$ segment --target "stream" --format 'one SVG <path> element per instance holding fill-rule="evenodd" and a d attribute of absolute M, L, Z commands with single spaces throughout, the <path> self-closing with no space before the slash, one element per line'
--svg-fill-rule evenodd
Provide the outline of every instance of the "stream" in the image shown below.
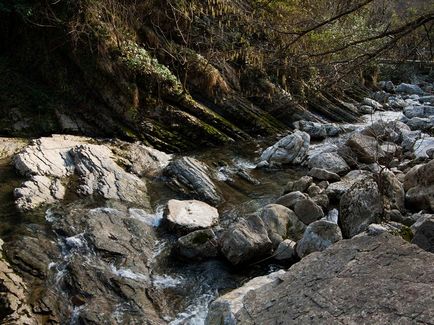
<path fill-rule="evenodd" d="M 267 274 L 284 266 L 274 264 L 256 264 L 245 267 L 242 271 L 234 269 L 222 259 L 213 259 L 202 262 L 184 261 L 174 256 L 171 250 L 177 238 L 165 229 L 159 226 L 163 216 L 163 209 L 169 199 L 182 198 L 165 185 L 164 177 L 160 177 L 147 184 L 150 195 L 153 215 L 133 206 L 129 208 L 130 216 L 157 229 L 157 240 L 152 251 L 152 258 L 149 262 L 151 271 L 150 279 L 154 287 L 162 291 L 170 303 L 170 312 L 162 316 L 171 325 L 183 324 L 198 325 L 204 324 L 210 302 L 223 293 L 240 286 L 253 277 Z M 307 173 L 306 167 L 289 167 L 273 169 L 255 169 L 258 157 L 264 148 L 275 142 L 276 138 L 242 144 L 235 144 L 219 148 L 211 148 L 190 154 L 209 166 L 219 188 L 223 194 L 224 202 L 218 208 L 220 215 L 220 227 L 226 227 L 239 217 L 254 212 L 277 199 L 281 194 L 288 181 L 296 180 Z M 9 161 L 3 160 L 0 164 L 0 220 L 1 226 L 0 235 L 6 242 L 29 232 L 33 233 L 35 228 L 44 228 L 56 218 L 49 209 L 38 209 L 31 213 L 21 213 L 14 207 L 12 191 L 23 181 L 15 172 Z M 60 291 L 65 289 L 58 286 L 64 276 L 67 262 L 77 254 L 84 256 L 85 263 L 98 267 L 97 257 L 87 246 L 86 240 L 79 234 L 58 241 L 63 259 L 62 263 L 50 263 L 50 284 Z M 364 116 L 359 124 L 341 124 L 343 128 L 355 130 L 361 128 L 379 119 L 388 121 L 399 120 L 402 112 L 378 112 L 371 115 Z M 84 200 L 72 195 L 59 205 L 66 205 L 82 200 L 87 208 L 100 209 L 116 208 L 116 202 L 88 199 Z M 111 270 L 116 276 L 137 281 L 148 281 L 145 276 L 127 268 L 118 268 L 113 263 Z M 322 142 L 312 143 L 310 150 L 311 155 L 327 146 L 334 145 L 345 140 L 345 135 L 335 138 L 328 138 Z M 113 317 L 121 324 L 124 316 L 128 313 L 128 306 L 118 306 Z M 72 312 L 68 324 L 78 324 L 81 307 L 77 306 Z M 47 236 L 54 239 L 53 234 L 48 232 Z"/>

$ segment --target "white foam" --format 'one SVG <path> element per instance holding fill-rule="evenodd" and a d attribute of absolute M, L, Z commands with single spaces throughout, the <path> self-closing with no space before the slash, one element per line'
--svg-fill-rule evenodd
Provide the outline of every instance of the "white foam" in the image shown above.
<path fill-rule="evenodd" d="M 169 275 L 157 275 L 152 277 L 152 282 L 155 287 L 162 288 L 173 288 L 177 287 L 182 284 L 182 283 L 184 279 L 181 277 L 173 277 Z"/>
<path fill-rule="evenodd" d="M 150 278 L 146 275 L 138 272 L 134 272 L 133 270 L 126 268 L 116 268 L 116 266 L 112 265 L 110 265 L 111 271 L 115 274 L 120 277 L 126 278 L 139 281 L 148 281 L 149 279 Z"/>
<path fill-rule="evenodd" d="M 169 325 L 186 325 L 184 324 L 193 325 L 204 325 L 205 323 L 206 317 L 208 313 L 209 305 L 215 298 L 217 293 L 211 293 L 211 292 L 203 295 L 194 300 L 193 303 L 188 306 L 184 312 L 178 314 L 175 319 L 170 322 Z"/>
<path fill-rule="evenodd" d="M 141 221 L 148 225 L 152 226 L 153 227 L 157 227 L 160 225 L 161 221 L 163 218 L 164 211 L 164 207 L 162 206 L 158 206 L 154 214 L 150 214 L 145 211 L 145 210 L 141 209 L 137 209 L 131 208 L 128 210 L 131 217 Z"/>

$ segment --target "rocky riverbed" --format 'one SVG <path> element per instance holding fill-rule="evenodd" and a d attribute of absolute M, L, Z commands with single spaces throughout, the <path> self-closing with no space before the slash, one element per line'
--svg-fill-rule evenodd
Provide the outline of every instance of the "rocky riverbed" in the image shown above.
<path fill-rule="evenodd" d="M 359 103 L 348 104 L 363 115 L 358 123 L 348 124 L 321 123 L 302 120 L 294 123 L 294 130 L 277 138 L 207 149 L 184 156 L 174 156 L 140 144 L 111 139 L 97 139 L 66 135 L 54 135 L 31 140 L 0 138 L 0 235 L 3 240 L 0 267 L 1 321 L 6 324 L 331 324 L 339 323 L 431 324 L 434 317 L 434 160 L 434 97 L 428 87 L 406 84 L 397 86 L 385 81 L 384 88 Z"/>

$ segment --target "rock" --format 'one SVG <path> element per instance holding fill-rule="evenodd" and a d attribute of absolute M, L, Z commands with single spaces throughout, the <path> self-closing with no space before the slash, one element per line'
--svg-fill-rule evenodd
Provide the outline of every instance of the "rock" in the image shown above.
<path fill-rule="evenodd" d="M 11 138 L 0 137 L 0 160 L 9 158 L 26 146 L 27 142 L 23 139 Z"/>
<path fill-rule="evenodd" d="M 412 130 L 418 130 L 427 131 L 434 127 L 434 116 L 433 116 L 429 118 L 424 118 L 414 117 L 408 120 L 406 123 L 411 129 Z"/>
<path fill-rule="evenodd" d="M 164 214 L 164 218 L 168 222 L 170 227 L 180 232 L 189 232 L 200 229 L 210 228 L 218 224 L 219 216 L 217 209 L 203 202 L 195 200 L 182 201 L 173 199 L 168 201 Z"/>
<path fill-rule="evenodd" d="M 392 142 L 396 144 L 401 144 L 403 137 L 403 133 L 411 131 L 409 127 L 404 123 L 400 121 L 391 121 L 387 122 L 382 120 L 379 120 L 364 128 L 361 132 L 364 135 L 372 137 L 382 141 Z"/>
<path fill-rule="evenodd" d="M 385 106 L 381 105 L 382 104 L 386 104 L 390 95 L 390 94 L 385 91 L 381 90 L 383 91 L 378 91 L 372 94 L 372 99 L 382 106 L 381 107 L 374 103 L 371 104 L 377 105 L 376 106 L 379 111 L 380 110 Z"/>
<path fill-rule="evenodd" d="M 396 88 L 392 81 L 385 81 L 383 87 L 382 87 L 385 91 L 389 93 L 393 93 L 395 92 L 395 88 Z"/>
<path fill-rule="evenodd" d="M 184 157 L 171 162 L 164 171 L 165 176 L 168 178 L 167 183 L 173 189 L 180 192 L 186 196 L 199 200 L 202 200 L 215 206 L 223 201 L 221 194 L 209 176 L 209 172 L 206 166 L 194 158 Z"/>
<path fill-rule="evenodd" d="M 383 109 L 383 105 L 382 105 L 377 101 L 373 99 L 369 98 L 364 98 L 362 102 L 362 105 L 370 106 L 371 107 L 375 110 L 381 110 Z"/>
<path fill-rule="evenodd" d="M 177 243 L 179 254 L 185 258 L 190 259 L 201 259 L 205 258 L 216 257 L 219 251 L 218 246 L 217 238 L 214 232 L 210 229 L 203 230 L 194 231 L 178 239 Z"/>
<path fill-rule="evenodd" d="M 303 162 L 307 155 L 310 143 L 310 136 L 306 132 L 298 131 L 298 130 L 293 133 L 285 137 L 280 140 L 274 145 L 267 148 L 262 154 L 260 158 L 261 161 L 268 161 L 271 165 L 294 164 L 299 164 Z"/>
<path fill-rule="evenodd" d="M 297 243 L 296 251 L 298 256 L 302 258 L 311 253 L 318 251 L 322 251 L 334 243 L 342 239 L 342 234 L 339 226 L 335 223 L 324 220 L 319 220 L 312 223 L 307 227 L 302 239 Z"/>
<path fill-rule="evenodd" d="M 323 169 L 329 172 L 341 175 L 345 174 L 350 171 L 350 168 L 344 159 L 336 153 L 332 152 L 327 152 L 325 153 L 320 153 L 311 157 L 308 163 L 309 168 L 314 168 Z"/>
<path fill-rule="evenodd" d="M 152 148 L 143 145 L 139 142 L 131 143 L 126 143 L 121 141 L 117 141 L 110 147 L 117 155 L 126 159 L 125 165 L 129 168 L 127 169 L 140 177 L 155 177 L 160 175 L 164 169 L 169 163 L 173 156 Z"/>
<path fill-rule="evenodd" d="M 36 175 L 31 177 L 30 180 L 23 182 L 20 187 L 14 190 L 15 203 L 19 210 L 25 211 L 34 209 L 44 204 L 50 204 L 63 199 L 65 195 L 65 187 L 61 183 L 59 179 L 50 179 L 49 177 Z"/>
<path fill-rule="evenodd" d="M 404 109 L 404 114 L 407 118 L 411 119 L 415 117 L 424 118 L 428 118 L 432 116 L 434 116 L 434 106 L 427 105 L 423 105 L 421 106 L 409 106 Z"/>
<path fill-rule="evenodd" d="M 253 260 L 260 260 L 260 259 L 271 255 L 272 249 L 272 243 L 268 236 L 267 228 L 261 218 L 255 215 L 249 215 L 230 227 L 222 236 L 221 241 L 221 251 L 228 261 L 235 265 L 243 264 Z"/>
<path fill-rule="evenodd" d="M 22 175 L 27 176 L 30 180 L 23 183 L 23 186 L 15 191 L 17 199 L 16 204 L 20 209 L 33 209 L 45 203 L 52 203 L 63 198 L 65 193 L 65 188 L 70 186 L 78 193 L 84 195 L 97 195 L 107 199 L 112 199 L 135 203 L 147 208 L 150 206 L 145 182 L 134 175 L 127 172 L 114 162 L 117 159 L 109 147 L 104 145 L 88 144 L 89 139 L 80 137 L 54 135 L 50 137 L 35 140 L 22 151 L 15 156 L 13 160 L 15 167 Z M 78 184 L 71 180 L 72 175 L 78 176 Z"/>
<path fill-rule="evenodd" d="M 281 270 L 264 276 L 257 277 L 249 281 L 242 286 L 216 299 L 211 305 L 205 321 L 205 325 L 228 325 L 243 324 L 244 321 L 237 321 L 236 316 L 238 313 L 242 312 L 245 307 L 243 303 L 248 296 L 257 292 L 259 292 L 269 286 L 275 287 L 274 286 L 281 282 L 280 277 L 285 274 L 285 271 Z"/>
<path fill-rule="evenodd" d="M 401 110 L 405 108 L 407 105 L 407 104 L 401 97 L 397 97 L 396 96 L 392 97 L 389 97 L 388 101 L 388 105 L 393 109 L 397 110 Z"/>
<path fill-rule="evenodd" d="M 298 191 L 303 192 L 305 192 L 309 186 L 313 183 L 313 178 L 309 176 L 304 176 L 299 179 L 300 180 L 294 181 L 292 181 L 288 182 L 284 190 L 284 193 L 294 192 Z"/>
<path fill-rule="evenodd" d="M 430 218 L 424 218 L 423 222 L 418 226 L 413 238 L 412 243 L 429 252 L 434 253 L 434 217 L 432 214 Z"/>
<path fill-rule="evenodd" d="M 419 216 L 419 215 L 416 214 L 404 215 L 401 211 L 397 210 L 385 210 L 385 220 L 389 220 L 400 223 L 406 226 L 410 226 L 414 224 L 417 220 Z"/>
<path fill-rule="evenodd" d="M 319 140 L 324 139 L 328 137 L 335 137 L 339 135 L 342 131 L 342 129 L 334 124 L 323 124 L 302 120 L 301 120 L 294 123 L 294 127 L 309 134 L 310 138 L 313 140 Z"/>
<path fill-rule="evenodd" d="M 419 99 L 420 102 L 426 104 L 424 103 L 429 104 L 434 104 L 434 95 L 429 95 L 427 96 L 421 96 Z"/>
<path fill-rule="evenodd" d="M 9 263 L 4 259 L 2 247 L 4 243 L 0 238 L 0 281 L 1 285 L 0 294 L 1 307 L 2 312 L 0 318 L 2 324 L 21 324 L 34 325 L 42 323 L 42 319 L 38 319 L 37 315 L 34 314 L 30 305 L 27 301 L 28 289 L 23 279 L 17 274 L 15 272 Z"/>
<path fill-rule="evenodd" d="M 396 92 L 405 93 L 411 95 L 415 94 L 418 95 L 424 95 L 424 91 L 418 86 L 413 84 L 402 83 L 396 87 Z"/>
<path fill-rule="evenodd" d="M 61 243 L 63 248 L 61 257 L 53 261 L 62 273 L 59 278 L 57 272 L 51 272 L 45 283 L 52 283 L 48 290 L 60 293 L 58 299 L 60 319 L 69 319 L 71 310 L 75 307 L 77 302 L 82 307 L 77 312 L 76 318 L 78 323 L 108 324 L 113 322 L 113 314 L 121 304 L 124 308 L 118 312 L 125 322 L 129 324 L 164 324 L 159 315 L 159 311 L 163 311 L 166 303 L 162 293 L 155 289 L 152 283 L 150 267 L 153 256 L 156 239 L 154 231 L 148 224 L 132 216 L 124 206 L 119 206 L 119 209 L 107 208 L 84 209 L 71 206 L 65 209 L 54 211 L 50 218 L 54 232 L 57 236 L 57 242 Z M 61 290 L 68 287 L 67 291 Z"/>
<path fill-rule="evenodd" d="M 361 105 L 358 109 L 360 114 L 372 114 L 376 111 L 375 110 L 372 106 L 368 105 Z"/>
<path fill-rule="evenodd" d="M 283 241 L 282 241 L 277 248 L 274 254 L 274 258 L 279 261 L 291 260 L 292 259 L 296 256 L 295 245 L 296 247 L 296 242 L 288 239 Z"/>
<path fill-rule="evenodd" d="M 383 205 L 377 183 L 371 178 L 366 178 L 366 179 L 356 182 L 347 192 L 343 194 L 340 202 L 341 224 L 342 232 L 345 238 L 350 238 L 366 230 L 369 224 L 377 222 L 383 210 Z"/>
<path fill-rule="evenodd" d="M 110 149 L 104 146 L 87 144 L 77 146 L 70 151 L 75 165 L 75 171 L 79 178 L 78 193 L 84 195 L 98 195 L 106 199 L 114 199 L 126 202 L 138 203 L 146 207 L 150 206 L 146 185 L 141 179 L 134 175 L 126 172 L 111 159 L 113 155 Z"/>
<path fill-rule="evenodd" d="M 384 207 L 389 210 L 396 209 L 402 211 L 404 210 L 405 197 L 405 193 L 403 185 L 398 179 L 393 172 L 388 170 L 384 170 L 378 175 L 380 176 L 381 192 L 383 195 Z"/>
<path fill-rule="evenodd" d="M 295 240 L 299 240 L 302 236 L 305 229 L 305 225 L 299 220 L 294 212 L 286 207 L 278 204 L 269 204 L 263 208 L 260 212 L 260 216 L 263 221 L 266 228 L 267 228 L 268 236 L 272 242 L 274 247 L 277 247 L 284 239 L 289 238 Z"/>
<path fill-rule="evenodd" d="M 398 237 L 385 234 L 376 237 L 367 236 L 339 241 L 321 253 L 313 253 L 294 265 L 285 273 L 280 275 L 273 281 L 265 281 L 263 285 L 253 286 L 248 284 L 224 295 L 211 304 L 206 325 L 222 324 L 222 320 L 227 320 L 224 324 L 270 324 L 270 320 L 276 324 L 405 324 L 430 324 L 434 310 L 434 270 L 432 266 L 432 254 L 424 251 L 414 245 L 410 245 Z M 414 276 L 421 273 L 421 277 Z"/>
<path fill-rule="evenodd" d="M 294 208 L 294 211 L 299 219 L 305 224 L 307 225 L 323 217 L 324 215 L 323 211 L 320 206 L 319 206 L 311 199 L 305 199 L 297 202 Z"/>
<path fill-rule="evenodd" d="M 328 209 L 330 201 L 326 193 L 321 193 L 311 198 L 313 202 L 314 202 L 323 209 L 323 211 Z"/>
<path fill-rule="evenodd" d="M 416 140 L 413 144 L 412 148 L 414 152 L 416 158 L 429 158 L 429 152 L 434 149 L 434 137 L 423 136 L 422 138 Z"/>
<path fill-rule="evenodd" d="M 275 203 L 281 205 L 282 205 L 288 208 L 293 209 L 295 205 L 299 200 L 306 199 L 307 197 L 306 195 L 299 191 L 294 191 L 296 192 L 291 192 L 280 197 Z"/>
<path fill-rule="evenodd" d="M 352 151 L 356 154 L 359 161 L 365 163 L 372 163 L 380 161 L 385 158 L 385 154 L 381 148 L 381 147 L 377 140 L 373 137 L 363 135 L 359 133 L 355 133 L 354 135 L 349 138 L 346 144 L 350 147 Z"/>
<path fill-rule="evenodd" d="M 331 182 L 338 181 L 341 179 L 339 175 L 335 173 L 328 171 L 328 170 L 315 167 L 309 171 L 308 175 L 313 177 L 314 178 L 322 181 L 323 180 L 329 181 Z"/>
<path fill-rule="evenodd" d="M 329 213 L 322 219 L 326 219 L 325 220 L 333 223 L 338 224 L 339 212 L 337 209 L 333 209 L 329 211 Z"/>
<path fill-rule="evenodd" d="M 404 188 L 406 191 L 405 199 L 407 206 L 415 208 L 419 210 L 424 209 L 430 209 L 434 212 L 434 160 L 432 160 L 427 163 L 423 165 L 418 165 L 409 170 L 405 177 L 404 184 Z"/>
<path fill-rule="evenodd" d="M 349 190 L 355 182 L 359 181 L 371 176 L 373 174 L 367 171 L 361 170 L 355 170 L 351 171 L 341 179 L 341 181 L 331 184 L 327 187 L 326 192 L 332 199 L 340 200 L 341 196 Z"/>
<path fill-rule="evenodd" d="M 311 184 L 307 190 L 307 192 L 310 197 L 314 197 L 322 193 L 323 191 L 320 187 L 315 184 Z"/>

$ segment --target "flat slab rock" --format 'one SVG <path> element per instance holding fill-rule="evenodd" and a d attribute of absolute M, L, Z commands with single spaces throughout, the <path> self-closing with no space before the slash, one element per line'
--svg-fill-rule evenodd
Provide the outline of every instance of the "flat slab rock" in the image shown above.
<path fill-rule="evenodd" d="M 195 230 L 208 228 L 216 225 L 219 220 L 219 214 L 217 209 L 203 202 L 195 200 L 190 200 L 184 201 L 172 199 L 168 201 L 164 216 L 168 222 L 170 227 L 176 230 L 190 232 Z"/>
<path fill-rule="evenodd" d="M 225 324 L 433 324 L 434 314 L 434 255 L 404 241 L 396 236 L 385 234 L 376 237 L 364 236 L 338 242 L 321 253 L 311 254 L 292 267 L 284 274 L 278 273 L 263 284 L 253 286 L 248 284 L 219 298 L 211 304 L 206 325 Z M 245 286 L 251 286 L 248 291 Z"/>

